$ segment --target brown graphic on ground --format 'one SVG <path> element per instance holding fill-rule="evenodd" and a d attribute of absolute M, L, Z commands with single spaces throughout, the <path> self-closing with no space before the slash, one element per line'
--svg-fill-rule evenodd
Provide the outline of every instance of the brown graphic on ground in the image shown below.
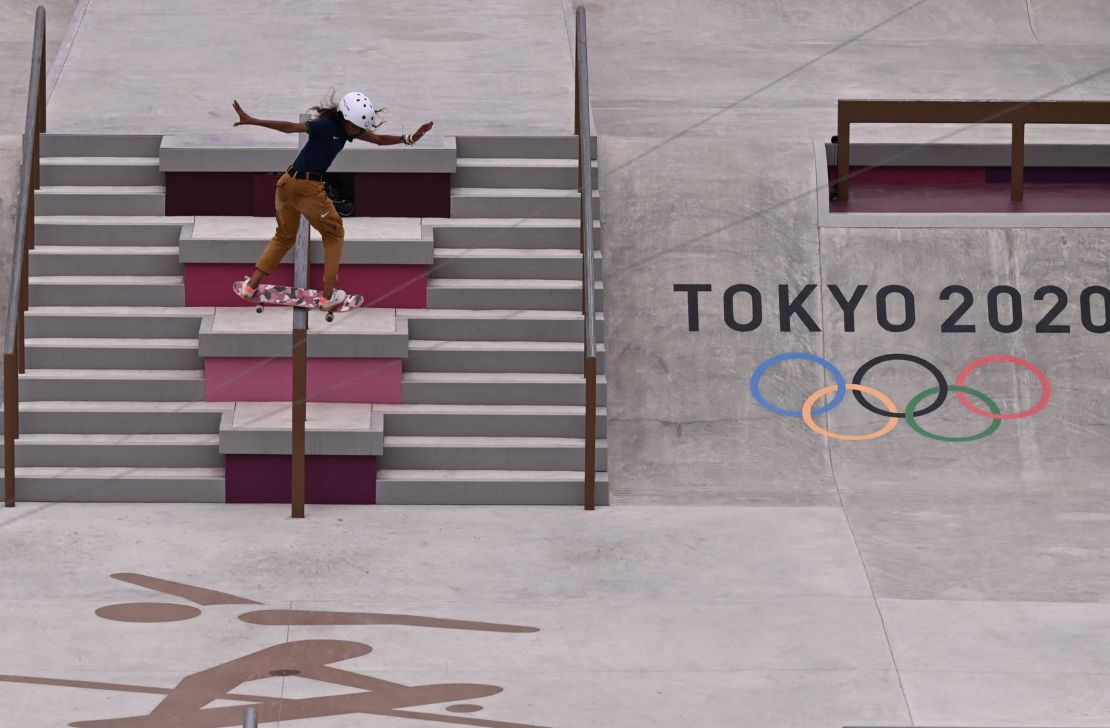
<path fill-rule="evenodd" d="M 415 711 L 410 708 L 451 702 L 445 709 L 449 713 L 472 713 L 484 709 L 479 704 L 456 702 L 492 696 L 503 691 L 500 686 L 480 684 L 434 684 L 409 686 L 330 666 L 334 663 L 368 655 L 373 649 L 364 643 L 342 640 L 301 640 L 275 645 L 184 677 L 173 689 L 135 685 L 24 676 L 0 675 L 0 682 L 6 682 L 166 695 L 148 715 L 69 723 L 75 728 L 233 728 L 241 726 L 246 705 L 209 708 L 214 701 L 237 701 L 257 707 L 259 724 L 316 718 L 364 714 L 491 728 L 543 728 L 533 725 Z M 406 615 L 285 609 L 252 611 L 239 616 L 247 624 L 279 626 L 366 626 L 396 625 L 507 633 L 530 633 L 540 631 L 533 627 Z M 301 699 L 269 697 L 232 692 L 246 682 L 290 675 L 331 685 L 356 689 L 360 692 Z M 96 610 L 98 616 L 116 621 L 139 623 L 179 621 L 198 617 L 202 610 L 186 605 L 152 602 L 107 605 Z M 203 606 L 255 604 L 259 602 L 216 591 L 137 574 L 113 574 L 114 578 L 151 590 L 177 596 Z"/>
<path fill-rule="evenodd" d="M 179 597 L 203 606 L 241 604 L 260 604 L 258 602 L 222 592 L 134 573 L 119 573 L 110 575 L 116 579 L 155 591 Z"/>
<path fill-rule="evenodd" d="M 192 606 L 167 603 L 130 603 L 110 605 L 97 609 L 95 613 L 102 618 L 117 621 L 139 623 L 152 623 L 181 621 L 197 617 L 201 614 L 201 610 Z"/>
<path fill-rule="evenodd" d="M 446 619 L 408 615 L 375 613 L 335 612 L 283 609 L 285 610 L 259 610 L 246 613 L 240 616 L 240 620 L 252 624 L 274 626 L 350 626 L 373 625 L 402 625 L 434 628 L 496 632 L 527 633 L 539 632 L 538 628 L 490 623 Z"/>

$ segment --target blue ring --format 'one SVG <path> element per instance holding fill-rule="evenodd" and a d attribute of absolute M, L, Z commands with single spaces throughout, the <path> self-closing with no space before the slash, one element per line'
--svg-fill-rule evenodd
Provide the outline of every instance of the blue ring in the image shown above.
<path fill-rule="evenodd" d="M 770 411 L 787 416 L 802 417 L 802 412 L 798 410 L 786 410 L 775 405 L 766 400 L 759 391 L 759 385 L 762 378 L 768 369 L 778 363 L 789 360 L 798 359 L 816 363 L 827 369 L 833 375 L 837 385 L 836 395 L 825 405 L 812 411 L 816 415 L 825 413 L 833 409 L 841 403 L 847 391 L 846 382 L 842 373 L 830 362 L 823 358 L 812 354 L 800 352 L 788 352 L 771 357 L 758 366 L 753 373 L 749 386 L 751 393 L 757 402 Z"/>

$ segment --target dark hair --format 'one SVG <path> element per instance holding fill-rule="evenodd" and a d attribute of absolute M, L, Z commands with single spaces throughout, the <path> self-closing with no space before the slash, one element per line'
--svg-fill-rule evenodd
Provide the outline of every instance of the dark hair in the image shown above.
<path fill-rule="evenodd" d="M 311 110 L 315 112 L 319 118 L 324 118 L 341 123 L 344 119 L 343 115 L 338 109 L 338 104 L 335 99 L 335 92 L 333 89 L 329 96 L 318 105 L 311 107 Z"/>

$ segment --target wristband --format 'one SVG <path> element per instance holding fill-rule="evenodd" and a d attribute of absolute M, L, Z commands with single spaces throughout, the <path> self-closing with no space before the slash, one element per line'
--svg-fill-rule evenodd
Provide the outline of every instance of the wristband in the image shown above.
<path fill-rule="evenodd" d="M 407 134 L 402 136 L 402 140 L 405 145 L 413 146 L 414 142 L 411 135 Z"/>

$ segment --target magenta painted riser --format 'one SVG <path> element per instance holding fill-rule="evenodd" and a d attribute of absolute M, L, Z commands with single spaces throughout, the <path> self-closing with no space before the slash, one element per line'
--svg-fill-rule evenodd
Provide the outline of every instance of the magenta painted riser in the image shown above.
<path fill-rule="evenodd" d="M 368 505 L 375 503 L 376 487 L 376 458 L 372 456 L 320 456 L 308 455 L 305 464 L 305 503 L 320 504 Z M 291 503 L 291 458 L 287 455 L 254 455 L 230 454 L 225 456 L 225 499 L 227 503 Z"/>
<path fill-rule="evenodd" d="M 338 286 L 348 293 L 360 293 L 366 300 L 363 306 L 389 308 L 427 308 L 427 265 L 342 264 Z M 219 306 L 254 305 L 236 297 L 231 289 L 232 283 L 253 273 L 253 264 L 223 263 L 186 263 L 184 269 L 186 306 Z M 291 285 L 293 280 L 293 264 L 282 264 L 265 281 L 270 283 Z M 322 288 L 323 264 L 312 264 L 310 271 L 310 287 Z M 259 244 L 260 254 L 265 244 Z"/>
<path fill-rule="evenodd" d="M 310 358 L 308 362 L 307 397 L 310 402 L 396 404 L 401 402 L 402 388 L 402 361 L 397 359 Z M 205 400 L 215 402 L 246 401 L 292 401 L 292 360 L 288 358 L 262 358 L 208 357 L 204 362 Z"/>

